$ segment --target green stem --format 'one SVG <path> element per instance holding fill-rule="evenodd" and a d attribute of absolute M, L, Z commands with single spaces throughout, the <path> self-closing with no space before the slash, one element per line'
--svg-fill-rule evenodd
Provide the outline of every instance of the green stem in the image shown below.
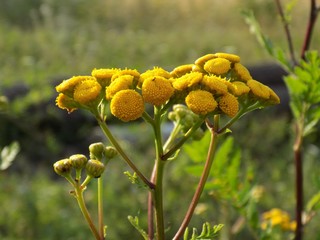
<path fill-rule="evenodd" d="M 104 231 L 103 214 L 103 178 L 102 176 L 97 180 L 98 188 L 98 225 L 99 233 L 101 238 L 104 239 Z"/>
<path fill-rule="evenodd" d="M 81 186 L 77 186 L 75 189 L 76 196 L 79 207 L 90 228 L 91 231 L 95 237 L 96 240 L 103 240 L 103 238 L 101 238 L 96 228 L 93 223 L 92 219 L 86 206 L 85 203 L 83 195 L 83 188 L 82 190 Z"/>
<path fill-rule="evenodd" d="M 119 144 L 110 131 L 108 127 L 105 122 L 98 117 L 96 118 L 99 124 L 102 130 L 107 137 L 111 143 L 117 150 L 118 152 L 121 156 L 131 168 L 140 178 L 151 190 L 152 188 L 153 190 L 154 186 L 140 171 L 135 165 L 129 158 Z"/>
<path fill-rule="evenodd" d="M 157 239 L 159 240 L 163 240 L 165 239 L 164 228 L 163 205 L 163 175 L 165 162 L 158 158 L 156 164 L 156 168 L 155 182 L 154 197 L 154 201 L 155 215 L 156 221 Z"/>
<path fill-rule="evenodd" d="M 214 158 L 214 155 L 217 144 L 217 139 L 218 135 L 214 130 L 213 128 L 210 129 L 211 135 L 211 139 L 209 148 L 207 158 L 202 175 L 200 179 L 196 190 L 192 200 L 189 206 L 189 208 L 181 225 L 179 229 L 173 239 L 174 240 L 180 240 L 183 235 L 193 215 L 195 209 L 197 205 L 204 188 L 206 182 L 209 175 Z"/>
<path fill-rule="evenodd" d="M 154 118 L 154 123 L 153 127 L 155 136 L 156 160 L 155 179 L 154 200 L 154 204 L 156 221 L 157 239 L 160 240 L 164 240 L 165 238 L 164 229 L 163 206 L 163 176 L 165 161 L 162 160 L 161 157 L 163 154 L 162 138 L 161 129 L 161 114 L 158 108 L 155 107 L 154 112 L 155 113 Z"/>

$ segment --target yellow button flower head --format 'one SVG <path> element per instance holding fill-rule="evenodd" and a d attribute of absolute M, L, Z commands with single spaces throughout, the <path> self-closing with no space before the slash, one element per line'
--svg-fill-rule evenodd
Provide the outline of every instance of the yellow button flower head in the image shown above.
<path fill-rule="evenodd" d="M 91 75 L 96 78 L 99 83 L 104 87 L 109 85 L 111 81 L 112 76 L 121 70 L 118 68 L 104 68 L 96 69 L 96 68 L 92 70 Z"/>
<path fill-rule="evenodd" d="M 159 106 L 163 104 L 168 101 L 173 94 L 174 93 L 174 89 L 172 86 L 171 82 L 167 79 L 163 77 L 159 76 L 155 76 L 157 77 L 150 77 L 144 80 L 142 87 L 142 95 L 145 102 L 150 103 L 156 106 Z"/>
<path fill-rule="evenodd" d="M 125 122 L 135 120 L 142 116 L 142 115 L 144 111 L 144 104 L 142 96 L 137 92 L 136 91 L 131 89 L 126 89 L 128 90 L 122 90 L 116 93 L 112 99 L 110 105 L 110 109 L 112 114 L 116 117 Z"/>
<path fill-rule="evenodd" d="M 140 75 L 140 73 L 135 69 L 126 69 L 128 68 L 121 70 L 117 72 L 117 73 L 112 76 L 111 82 L 118 78 L 119 77 L 125 75 L 129 75 L 133 76 L 133 79 L 138 82 Z"/>
<path fill-rule="evenodd" d="M 68 97 L 68 96 L 61 93 L 57 96 L 56 100 L 56 104 L 59 108 L 67 110 L 70 113 L 77 109 L 79 106 L 73 99 L 73 98 Z"/>
<path fill-rule="evenodd" d="M 173 82 L 173 87 L 178 90 L 183 90 L 193 86 L 199 83 L 202 79 L 202 73 L 198 72 L 190 72 L 192 73 L 188 73 L 179 78 L 175 79 Z"/>
<path fill-rule="evenodd" d="M 227 73 L 231 68 L 231 62 L 228 60 L 224 58 L 215 58 L 208 61 L 204 64 L 204 70 L 209 73 L 217 75 L 221 75 Z"/>
<path fill-rule="evenodd" d="M 134 77 L 131 75 L 123 75 L 121 76 L 120 76 L 111 82 L 111 83 L 106 89 L 106 99 L 109 100 L 118 92 L 122 90 L 128 89 L 132 87 Z"/>
<path fill-rule="evenodd" d="M 74 94 L 74 99 L 75 101 L 80 103 L 81 104 L 87 104 L 96 100 L 100 94 L 102 89 L 101 85 L 95 80 L 84 80 L 75 87 Z"/>
<path fill-rule="evenodd" d="M 228 88 L 226 83 L 227 81 L 217 76 L 211 75 L 212 76 L 205 75 L 202 80 L 201 83 L 211 92 L 215 94 L 224 94 L 228 93 Z"/>
<path fill-rule="evenodd" d="M 196 91 L 191 91 L 187 96 L 185 100 L 186 104 L 191 111 L 197 114 L 202 115 L 206 115 L 211 112 L 212 112 L 216 109 L 217 105 L 217 103 L 210 92 L 202 90 L 194 90 Z"/>
<path fill-rule="evenodd" d="M 63 81 L 63 82 L 56 86 L 56 91 L 60 93 L 62 93 L 70 97 L 73 97 L 73 93 L 76 86 L 77 85 L 81 82 L 85 80 L 95 80 L 95 78 L 91 76 L 75 76 L 73 77 L 68 79 Z"/>
<path fill-rule="evenodd" d="M 194 64 L 184 64 L 186 65 L 182 65 L 175 68 L 170 72 L 171 76 L 175 78 L 178 78 L 182 76 L 187 73 L 190 73 L 193 69 Z"/>
<path fill-rule="evenodd" d="M 223 112 L 230 117 L 233 117 L 238 113 L 239 109 L 239 103 L 237 99 L 234 95 L 228 93 L 228 94 L 223 95 L 220 99 L 219 103 L 219 107 L 222 111 Z"/>
<path fill-rule="evenodd" d="M 139 83 L 138 86 L 141 87 L 143 83 L 144 80 L 150 77 L 159 76 L 169 79 L 171 78 L 171 76 L 169 72 L 160 67 L 155 67 L 152 69 L 150 69 L 140 75 Z"/>
<path fill-rule="evenodd" d="M 217 57 L 222 58 L 224 58 L 230 61 L 235 63 L 240 62 L 240 57 L 238 55 L 226 53 L 217 53 L 213 54 Z"/>
<path fill-rule="evenodd" d="M 231 83 L 229 88 L 232 93 L 236 96 L 241 96 L 239 95 L 247 94 L 250 90 L 250 89 L 244 82 L 236 81 Z"/>
<path fill-rule="evenodd" d="M 203 67 L 205 63 L 206 62 L 211 59 L 215 58 L 216 57 L 215 54 L 207 54 L 199 58 L 195 61 L 195 64 L 199 66 L 200 68 L 204 68 Z"/>
<path fill-rule="evenodd" d="M 252 77 L 248 69 L 240 63 L 235 63 L 234 66 L 234 70 L 237 75 L 240 79 L 241 80 L 245 82 L 246 82 L 251 79 L 252 79 Z"/>
<path fill-rule="evenodd" d="M 265 99 L 265 100 L 269 99 L 270 93 L 270 88 L 263 84 L 255 80 L 251 79 L 252 80 L 247 81 L 247 84 L 253 94 L 254 95 L 259 98 Z"/>

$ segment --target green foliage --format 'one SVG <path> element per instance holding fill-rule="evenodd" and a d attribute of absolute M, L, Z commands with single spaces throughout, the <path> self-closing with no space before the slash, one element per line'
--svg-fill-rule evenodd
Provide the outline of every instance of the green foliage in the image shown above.
<path fill-rule="evenodd" d="M 217 151 L 215 157 L 210 174 L 209 179 L 206 185 L 205 189 L 210 190 L 214 197 L 223 201 L 231 201 L 234 206 L 246 202 L 244 199 L 249 189 L 249 180 L 252 179 L 252 169 L 248 169 L 246 175 L 241 176 L 243 172 L 241 164 L 241 149 L 235 146 L 233 138 L 229 136 L 223 142 Z M 184 149 L 193 162 L 193 165 L 187 167 L 187 172 L 196 176 L 200 176 L 203 168 L 201 163 L 205 162 L 209 142 L 210 134 L 207 132 L 203 138 L 199 141 L 195 141 L 184 146 Z"/>
<path fill-rule="evenodd" d="M 193 228 L 192 235 L 190 239 L 191 240 L 209 240 L 216 239 L 219 235 L 220 230 L 222 229 L 224 225 L 222 224 L 211 226 L 210 223 L 207 222 L 203 224 L 201 233 L 199 235 L 196 228 Z M 185 231 L 183 240 L 188 240 L 189 238 L 189 230 L 188 227 Z"/>
<path fill-rule="evenodd" d="M 303 134 L 305 137 L 316 130 L 316 126 L 320 119 L 320 90 L 320 74 L 319 70 L 320 68 L 320 58 L 317 51 L 312 51 L 305 54 L 306 60 L 301 61 L 300 65 L 295 67 L 293 72 L 289 76 L 285 77 L 285 81 L 287 85 L 291 99 L 290 104 L 293 114 L 297 121 L 302 124 L 303 130 Z"/>

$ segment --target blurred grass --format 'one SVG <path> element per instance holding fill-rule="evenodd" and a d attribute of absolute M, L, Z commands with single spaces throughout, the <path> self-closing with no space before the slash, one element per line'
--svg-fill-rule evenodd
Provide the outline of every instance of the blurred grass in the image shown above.
<path fill-rule="evenodd" d="M 259 46 L 251 34 L 240 13 L 241 9 L 253 9 L 267 35 L 276 43 L 285 48 L 286 44 L 282 27 L 272 0 L 245 0 L 241 1 L 231 0 L 179 0 L 175 1 L 163 0 L 93 0 L 89 1 L 85 0 L 2 0 L 0 11 L 0 94 L 4 94 L 8 87 L 18 84 L 25 84 L 32 90 L 26 95 L 12 102 L 11 109 L 16 118 L 28 127 L 34 122 L 36 114 L 28 115 L 24 109 L 33 104 L 40 105 L 55 94 L 52 84 L 56 79 L 81 74 L 89 74 L 94 67 L 121 67 L 136 68 L 141 72 L 155 65 L 161 66 L 169 70 L 178 65 L 192 62 L 200 56 L 207 53 L 224 51 L 239 54 L 245 64 L 250 65 L 271 60 Z M 41 157 L 41 164 L 49 168 L 39 168 L 37 161 L 30 163 L 22 152 L 14 165 L 23 165 L 17 173 L 15 169 L 0 173 L 0 203 L 5 206 L 0 217 L 0 237 L 7 240 L 24 239 L 89 239 L 90 234 L 83 221 L 80 213 L 68 193 L 69 189 L 66 182 L 52 180 L 51 164 Z M 262 208 L 283 207 L 289 211 L 294 202 L 292 189 L 293 175 L 291 157 L 287 155 L 291 147 L 288 122 L 290 117 L 266 113 L 265 115 L 253 114 L 252 118 L 242 119 L 234 130 L 235 139 L 244 151 L 244 161 L 251 161 L 257 165 L 257 181 L 266 185 L 267 194 Z M 106 213 L 112 239 L 125 239 L 129 236 L 138 238 L 126 219 L 127 214 L 135 215 L 144 212 L 144 193 L 129 185 L 120 172 L 127 170 L 123 163 L 116 162 L 113 166 L 115 170 L 109 172 L 106 196 L 111 211 Z M 308 6 L 304 1 L 298 1 L 293 13 L 292 28 L 297 54 L 299 53 L 307 20 Z M 167 184 L 184 193 L 195 180 L 189 180 L 190 184 L 180 184 L 181 178 L 186 182 L 184 168 L 187 162 L 175 163 L 169 171 Z M 134 158 L 139 159 L 138 164 L 145 165 L 146 152 L 151 159 L 148 143 L 152 141 L 146 137 L 142 139 L 138 137 L 125 143 L 129 151 L 139 150 Z M 179 221 L 178 215 L 185 210 L 181 198 L 187 197 L 168 192 L 169 205 L 177 210 L 165 212 L 169 220 Z M 320 184 L 319 177 L 315 173 L 306 181 L 309 186 L 306 190 L 308 195 L 312 194 Z M 211 206 L 210 211 L 194 220 L 194 225 L 200 226 L 200 221 L 214 218 L 219 212 L 215 206 Z M 44 132 L 56 153 L 61 150 L 54 133 Z M 318 164 L 313 149 L 308 156 L 306 171 L 311 171 L 312 167 Z M 315 30 L 312 48 L 319 50 L 320 32 Z M 56 112 L 41 106 L 36 110 L 52 118 Z M 132 127 L 129 131 L 135 136 L 150 136 L 150 134 Z M 132 197 L 137 197 L 139 203 L 133 204 Z M 129 146 L 133 142 L 137 142 L 138 146 Z M 312 225 L 311 237 L 316 228 Z M 203 198 L 212 205 L 211 199 Z M 27 135 L 24 140 L 31 142 Z M 128 190 L 131 195 L 123 195 Z M 39 145 L 34 151 L 40 151 Z M 170 225 L 175 228 L 175 222 Z"/>

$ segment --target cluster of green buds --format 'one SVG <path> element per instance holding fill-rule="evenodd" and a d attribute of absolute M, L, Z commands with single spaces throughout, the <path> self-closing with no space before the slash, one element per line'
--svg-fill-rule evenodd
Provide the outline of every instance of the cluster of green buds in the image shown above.
<path fill-rule="evenodd" d="M 168 119 L 172 121 L 174 125 L 178 127 L 182 134 L 184 134 L 189 131 L 190 128 L 198 121 L 199 121 L 199 115 L 198 115 L 194 113 L 186 106 L 182 104 L 175 104 L 172 109 L 172 110 L 168 115 Z M 199 140 L 203 137 L 204 133 L 203 129 L 199 128 L 198 128 L 192 136 L 193 140 Z"/>
<path fill-rule="evenodd" d="M 55 172 L 60 175 L 66 178 L 71 184 L 75 184 L 81 182 L 81 176 L 82 170 L 85 170 L 87 177 L 85 181 L 81 184 L 84 186 L 93 178 L 98 178 L 101 176 L 105 169 L 106 164 L 113 158 L 117 155 L 117 151 L 113 147 L 109 146 L 105 147 L 103 143 L 99 142 L 100 143 L 94 143 L 89 146 L 90 157 L 89 161 L 85 155 L 81 154 L 74 154 L 68 158 L 62 159 L 54 163 L 53 167 Z M 75 177 L 73 176 L 73 172 L 75 172 Z"/>
<path fill-rule="evenodd" d="M 155 67 L 140 74 L 136 69 L 120 69 L 116 68 L 96 69 L 92 71 L 91 76 L 75 76 L 64 81 L 55 88 L 59 94 L 56 100 L 57 106 L 70 112 L 78 108 L 91 109 L 103 106 L 103 110 L 108 103 L 112 115 L 125 122 L 135 120 L 143 116 L 146 104 L 152 105 L 158 108 L 168 109 L 174 104 L 184 104 L 194 113 L 200 116 L 206 116 L 210 114 L 223 114 L 231 118 L 237 115 L 241 108 L 251 106 L 262 107 L 281 103 L 280 99 L 274 91 L 265 85 L 253 79 L 247 68 L 240 63 L 240 57 L 234 54 L 222 53 L 217 53 L 206 55 L 196 59 L 194 63 L 179 66 L 169 72 L 160 67 Z"/>

